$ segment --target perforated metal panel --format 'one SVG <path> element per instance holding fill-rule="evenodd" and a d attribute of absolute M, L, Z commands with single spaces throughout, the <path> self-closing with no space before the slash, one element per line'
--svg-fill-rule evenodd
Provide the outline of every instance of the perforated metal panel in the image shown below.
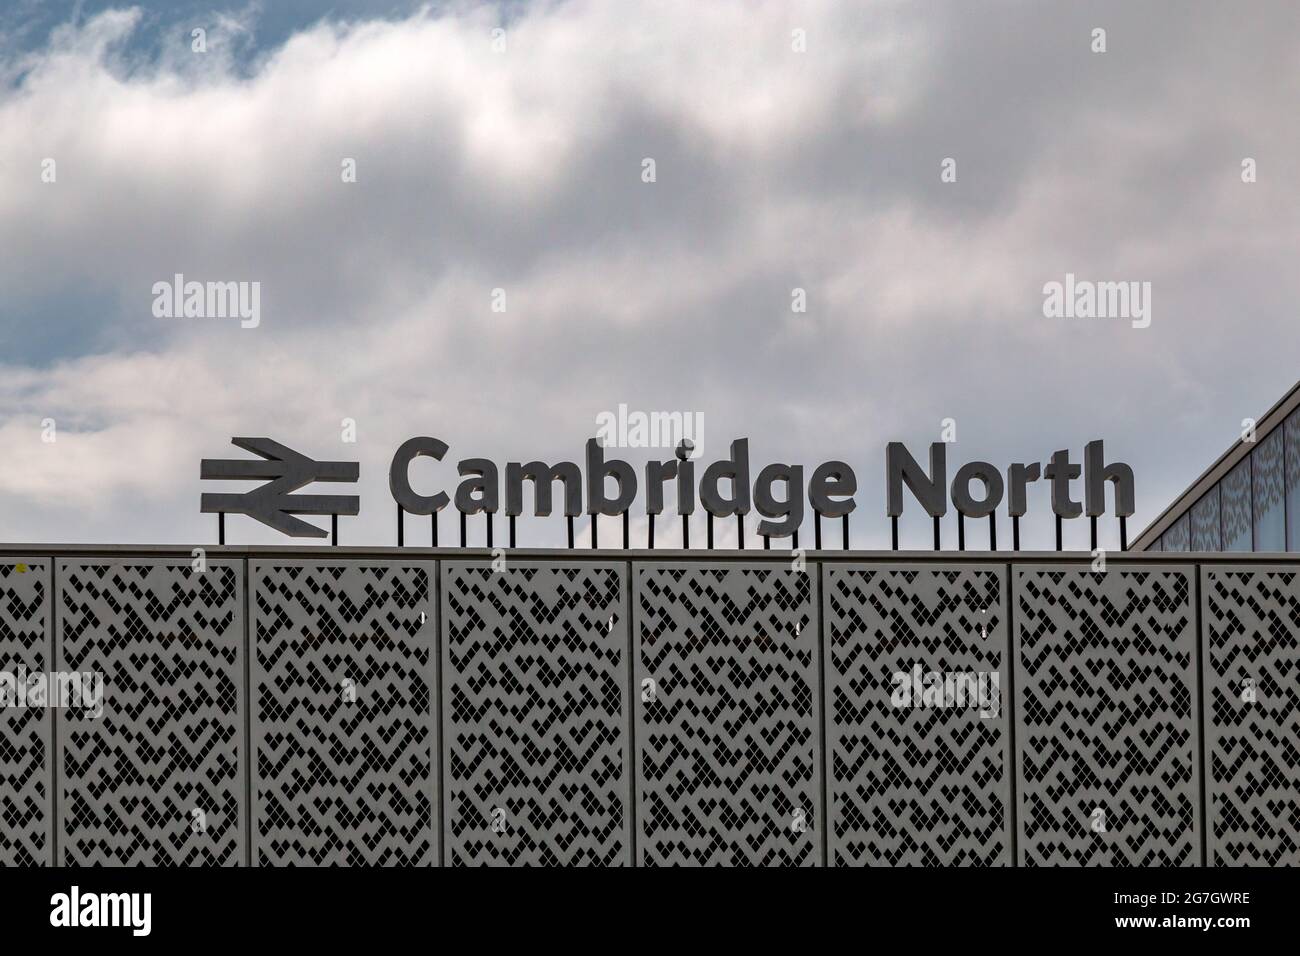
<path fill-rule="evenodd" d="M 1208 859 L 1210 865 L 1300 866 L 1300 576 L 1295 569 L 1258 567 L 1234 568 L 1202 567 L 1202 625 L 1206 743 Z"/>
<path fill-rule="evenodd" d="M 1019 790 L 1019 857 L 1024 865 L 1192 866 L 1200 863 L 1195 611 L 1193 569 L 1163 566 L 1112 568 L 1106 572 L 1018 567 L 1014 569 L 1015 684 Z"/>
<path fill-rule="evenodd" d="M 50 608 L 51 559 L 18 558 L 0 562 L 0 680 L 4 706 L 0 706 L 0 866 L 49 865 L 53 859 L 51 805 L 52 711 L 37 700 L 34 705 L 22 687 L 32 675 L 47 674 L 51 664 L 49 616 Z"/>
<path fill-rule="evenodd" d="M 783 564 L 728 563 L 723 567 L 681 563 L 648 563 L 635 565 L 637 790 L 639 862 L 645 865 L 819 865 L 822 861 L 820 711 L 817 566 L 797 571 Z"/>
<path fill-rule="evenodd" d="M 144 558 L 124 560 L 66 560 L 58 562 L 56 630 L 60 669 L 100 672 L 104 681 L 104 713 L 98 720 L 80 710 L 61 711 L 58 716 L 60 853 L 64 865 L 240 865 L 244 860 L 244 695 L 242 562 L 208 560 L 206 572 L 193 573 L 189 562 Z"/>
<path fill-rule="evenodd" d="M 437 791 L 436 666 L 435 564 L 388 561 L 341 562 L 251 561 L 253 648 L 251 677 L 253 773 L 252 795 L 253 859 L 259 865 L 434 865 L 438 863 Z"/>
<path fill-rule="evenodd" d="M 1072 565 L 1023 566 L 975 560 L 959 565 L 827 562 L 822 569 L 722 555 L 694 561 L 508 560 L 366 560 L 260 552 L 248 561 L 212 560 L 197 574 L 187 558 L 9 558 L 0 565 L 0 671 L 99 673 L 106 683 L 104 715 L 38 706 L 0 709 L 0 864 L 237 865 L 250 858 L 261 864 L 474 864 L 993 865 L 1009 862 L 1011 815 L 1021 865 L 1198 865 L 1300 865 L 1300 564 L 1150 564 L 1119 557 L 1103 575 Z M 979 701 L 925 700 L 933 676 L 973 675 L 998 673 L 998 716 L 981 717 Z M 922 697 L 898 705 L 896 676 L 920 667 Z"/>
<path fill-rule="evenodd" d="M 620 563 L 542 563 L 509 559 L 495 571 L 491 562 L 442 562 L 444 795 L 446 863 L 453 865 L 619 865 L 631 862 L 629 802 L 628 628 L 625 609 L 626 564 Z"/>
<path fill-rule="evenodd" d="M 921 566 L 842 565 L 825 569 L 826 737 L 830 829 L 829 856 L 832 865 L 1011 865 L 1010 720 L 1003 693 L 1009 689 L 1004 569 Z"/>

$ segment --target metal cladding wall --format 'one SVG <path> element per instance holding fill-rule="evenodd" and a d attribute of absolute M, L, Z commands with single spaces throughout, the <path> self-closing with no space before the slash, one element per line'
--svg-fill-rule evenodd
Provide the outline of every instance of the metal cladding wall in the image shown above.
<path fill-rule="evenodd" d="M 331 549 L 90 549 L 25 547 L 0 560 L 0 865 L 326 865 L 1300 865 L 1300 562 L 1221 555 L 1113 555 L 1105 573 L 1070 555 L 718 552 L 515 552 Z M 15 677 L 52 671 L 90 671 L 104 676 L 103 712 L 14 699 Z"/>
<path fill-rule="evenodd" d="M 0 707 L 0 844 L 0 866 L 46 865 L 53 861 L 51 801 L 52 769 L 52 711 L 34 707 Z M 53 655 L 50 638 L 50 611 L 51 559 L 21 558 L 15 561 L 0 562 L 0 667 L 14 677 L 13 691 L 26 674 L 48 672 Z"/>
<path fill-rule="evenodd" d="M 246 714 L 243 691 L 246 636 L 242 561 L 210 560 L 204 573 L 194 573 L 188 560 L 134 558 L 125 560 L 59 560 L 56 570 L 55 665 L 57 670 L 102 673 L 104 686 L 103 714 L 97 717 L 86 708 L 57 711 L 57 846 L 64 865 L 239 865 L 245 858 Z"/>
<path fill-rule="evenodd" d="M 1020 811 L 1019 858 L 1024 865 L 1191 866 L 1201 862 L 1195 607 L 1195 568 L 1114 567 L 1103 573 L 1077 569 L 1015 567 L 1017 728 Z"/>
<path fill-rule="evenodd" d="M 827 568 L 825 607 L 828 794 L 831 823 L 829 858 L 832 865 L 1008 865 L 1012 862 L 1009 717 L 1001 692 L 1008 687 L 1006 569 L 847 564 Z M 998 682 L 987 681 L 986 706 L 925 707 L 912 693 L 905 706 L 895 706 L 896 674 L 912 675 L 918 667 L 921 674 L 996 673 Z"/>
<path fill-rule="evenodd" d="M 436 655 L 435 583 L 432 567 L 395 561 L 347 562 L 256 560 L 250 562 L 251 636 L 250 674 L 252 779 L 251 804 L 253 860 L 260 865 L 428 865 L 439 859 L 437 818 Z"/>
<path fill-rule="evenodd" d="M 626 569 L 623 563 L 507 561 L 507 570 L 494 570 L 490 561 L 443 563 L 443 762 L 448 865 L 495 865 L 628 864 L 631 860 Z"/>
<path fill-rule="evenodd" d="M 636 727 L 639 863 L 646 865 L 818 865 L 822 855 L 819 655 L 816 566 L 754 565 L 730 561 L 723 567 L 672 563 L 638 564 L 635 569 L 638 698 Z"/>
<path fill-rule="evenodd" d="M 1208 860 L 1211 865 L 1277 866 L 1296 863 L 1300 856 L 1300 788 L 1297 784 L 1297 769 L 1300 765 L 1300 575 L 1295 567 L 1236 568 L 1208 565 L 1201 568 L 1202 621 L 1201 640 L 1205 664 L 1203 704 L 1206 731 L 1207 819 Z"/>

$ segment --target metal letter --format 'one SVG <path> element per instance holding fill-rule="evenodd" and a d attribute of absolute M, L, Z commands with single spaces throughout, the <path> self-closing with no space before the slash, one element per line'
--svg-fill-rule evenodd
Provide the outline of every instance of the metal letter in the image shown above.
<path fill-rule="evenodd" d="M 946 481 L 946 445 L 940 441 L 930 445 L 930 471 L 927 475 L 901 442 L 889 442 L 886 451 L 887 489 L 887 514 L 891 517 L 901 516 L 903 512 L 902 488 L 905 483 L 930 517 L 942 517 L 947 512 Z"/>
<path fill-rule="evenodd" d="M 830 518 L 841 517 L 855 511 L 856 503 L 851 496 L 857 491 L 856 476 L 850 466 L 840 461 L 827 461 L 819 465 L 815 470 L 809 482 L 808 493 L 810 502 L 816 514 Z M 847 499 L 842 501 L 831 501 L 832 494 Z"/>
<path fill-rule="evenodd" d="M 523 514 L 523 480 L 531 480 L 534 484 L 535 516 L 543 517 L 552 514 L 553 493 L 552 486 L 557 480 L 564 483 L 564 515 L 574 517 L 582 514 L 582 478 L 580 470 L 575 463 L 562 461 L 552 467 L 537 460 L 521 464 L 508 461 L 506 468 L 506 515 L 515 516 Z"/>
<path fill-rule="evenodd" d="M 1063 518 L 1074 518 L 1082 513 L 1082 506 L 1071 499 L 1069 482 L 1081 475 L 1081 466 L 1069 462 L 1069 451 L 1064 449 L 1054 452 L 1048 465 L 1044 470 L 1044 475 L 1051 483 L 1051 500 L 1054 513 Z"/>
<path fill-rule="evenodd" d="M 636 496 L 637 484 L 635 472 L 627 462 L 616 459 L 605 462 L 602 448 L 594 437 L 587 440 L 587 513 L 592 514 L 618 515 L 629 509 Z M 614 477 L 618 485 L 618 491 L 614 499 L 607 499 L 604 492 L 605 480 L 608 475 Z"/>
<path fill-rule="evenodd" d="M 397 503 L 408 513 L 423 515 L 432 514 L 445 508 L 449 503 L 449 498 L 443 491 L 431 497 L 414 493 L 409 480 L 409 466 L 416 457 L 427 456 L 440 461 L 448 450 L 448 445 L 436 438 L 420 436 L 409 439 L 400 446 L 393 458 L 389 475 L 390 492 Z"/>
<path fill-rule="evenodd" d="M 759 521 L 758 534 L 769 537 L 784 537 L 791 534 L 800 527 L 803 519 L 803 468 L 797 465 L 791 466 L 779 463 L 768 465 L 761 470 L 755 483 L 753 497 L 758 512 L 766 518 L 785 519 L 779 522 Z M 772 486 L 779 481 L 786 484 L 786 499 L 779 501 L 773 497 Z"/>
<path fill-rule="evenodd" d="M 732 442 L 728 459 L 712 463 L 706 469 L 699 488 L 701 503 L 707 512 L 717 517 L 748 514 L 750 507 L 748 440 L 742 438 Z M 732 482 L 732 496 L 730 500 L 724 499 L 718 489 L 720 481 L 729 478 Z"/>
<path fill-rule="evenodd" d="M 982 518 L 993 512 L 1001 501 L 1004 490 L 1003 480 L 999 471 L 990 463 L 979 461 L 964 464 L 957 472 L 951 487 L 951 495 L 954 505 L 961 514 L 973 518 Z M 985 494 L 983 500 L 978 502 L 970 495 L 969 484 L 972 479 L 981 481 L 985 486 Z"/>
<path fill-rule="evenodd" d="M 498 473 L 495 464 L 489 460 L 480 458 L 464 459 L 458 465 L 458 474 L 467 479 L 460 483 L 455 494 L 455 506 L 462 514 L 471 515 L 483 512 L 494 514 L 498 509 Z M 479 497 L 474 497 L 475 492 L 479 492 Z"/>
<path fill-rule="evenodd" d="M 1037 462 L 1028 464 L 1014 463 L 1008 468 L 1008 484 L 1009 488 L 1008 501 L 1009 514 L 1014 518 L 1024 516 L 1027 511 L 1027 504 L 1026 487 L 1028 482 L 1040 480 L 1041 474 L 1041 465 Z"/>
<path fill-rule="evenodd" d="M 1086 513 L 1090 516 L 1100 516 L 1105 514 L 1105 481 L 1112 481 L 1115 485 L 1115 514 L 1119 517 L 1133 516 L 1135 510 L 1134 477 L 1132 469 L 1126 463 L 1118 462 L 1106 465 L 1102 440 L 1094 440 L 1085 445 L 1085 493 Z"/>

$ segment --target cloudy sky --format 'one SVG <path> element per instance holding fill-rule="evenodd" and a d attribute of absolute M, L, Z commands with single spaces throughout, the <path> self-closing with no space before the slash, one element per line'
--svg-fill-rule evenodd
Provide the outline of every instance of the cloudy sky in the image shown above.
<path fill-rule="evenodd" d="M 84 3 L 8 0 L 0 17 L 0 533 L 7 542 L 213 542 L 216 519 L 198 512 L 201 457 L 243 457 L 231 435 L 268 435 L 315 457 L 360 461 L 362 515 L 343 521 L 344 544 L 394 543 L 387 463 L 405 437 L 434 434 L 452 445 L 448 463 L 415 470 L 419 490 L 453 489 L 455 458 L 578 460 L 600 412 L 619 406 L 703 413 L 706 462 L 746 435 L 755 464 L 846 459 L 859 474 L 854 546 L 885 547 L 884 443 L 904 440 L 919 459 L 949 417 L 958 431 L 949 460 L 1037 461 L 1096 437 L 1137 472 L 1138 531 L 1300 377 L 1300 190 L 1300 8 L 1293 3 L 783 2 L 562 2 L 415 6 L 404 2 Z M 1045 318 L 1042 287 L 1070 272 L 1084 279 L 1151 282 L 1151 320 Z M 260 321 L 155 317 L 153 286 L 180 273 L 189 279 L 260 282 Z M 1047 487 L 1032 488 L 1025 547 L 1051 547 Z M 522 544 L 556 544 L 562 518 L 521 525 Z M 929 524 L 909 498 L 903 542 L 925 546 Z M 231 518 L 230 541 L 276 541 L 247 519 Z M 1078 520 L 1066 542 L 1086 546 L 1086 521 Z M 342 419 L 356 420 L 356 444 L 343 442 Z M 940 181 L 945 158 L 956 160 L 956 182 Z M 791 310 L 793 289 L 806 290 L 806 312 Z M 1243 159 L 1254 159 L 1257 182 L 1242 182 Z"/>

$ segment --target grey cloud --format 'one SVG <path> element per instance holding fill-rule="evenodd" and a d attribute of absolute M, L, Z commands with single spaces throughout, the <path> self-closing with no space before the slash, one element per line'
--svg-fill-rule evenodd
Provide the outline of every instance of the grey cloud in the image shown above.
<path fill-rule="evenodd" d="M 617 405 L 703 411 L 714 452 L 748 434 L 757 461 L 847 459 L 859 472 L 855 543 L 884 545 L 883 443 L 896 438 L 922 449 L 949 415 L 960 425 L 955 459 L 1034 460 L 1097 437 L 1138 471 L 1139 527 L 1234 438 L 1240 418 L 1261 412 L 1294 381 L 1296 291 L 1294 68 L 1300 38 L 1290 6 L 1258 5 L 1248 19 L 1219 4 L 950 4 L 709 5 L 661 5 L 648 20 L 576 3 L 517 11 L 508 55 L 485 55 L 490 9 L 352 27 L 319 26 L 225 74 L 174 78 L 162 67 L 123 78 L 90 53 L 69 53 L 0 98 L 0 132 L 18 147 L 0 170 L 0 237 L 14 253 L 1 264 L 0 345 L 16 377 L 0 388 L 0 430 L 14 441 L 17 474 L 0 487 L 8 527 L 25 537 L 183 540 L 211 532 L 197 512 L 197 457 L 223 452 L 229 434 L 254 431 L 327 455 L 345 414 L 360 422 L 364 513 L 347 528 L 350 541 L 393 539 L 382 470 L 401 439 L 425 431 L 452 442 L 454 456 L 577 458 L 597 412 Z M 148 313 L 150 283 L 176 273 L 263 281 L 265 324 L 255 332 L 213 322 L 159 322 Z M 1064 274 L 1154 282 L 1153 327 L 1043 319 L 1041 285 Z M 70 480 L 104 491 L 87 515 L 61 512 L 53 489 Z M 53 449 L 28 441 L 45 413 L 77 423 Z M 1050 545 L 1045 495 L 1031 501 L 1028 544 Z M 149 451 L 155 475 L 133 480 L 112 459 Z M 35 172 L 49 150 L 60 157 L 60 184 L 41 186 Z M 797 61 L 787 45 L 791 25 L 809 28 L 809 52 Z M 928 523 L 909 513 L 904 541 L 928 544 Z M 358 158 L 360 183 L 339 184 L 340 157 Z M 1239 183 L 1243 155 L 1259 157 L 1260 183 Z M 958 184 L 939 184 L 939 159 L 958 158 Z M 1108 29 L 1109 53 L 1088 52 L 1091 27 Z M 510 312 L 490 313 L 488 292 L 505 286 Z M 807 288 L 809 313 L 790 313 L 791 287 Z M 657 159 L 658 183 L 639 182 L 641 157 Z"/>

